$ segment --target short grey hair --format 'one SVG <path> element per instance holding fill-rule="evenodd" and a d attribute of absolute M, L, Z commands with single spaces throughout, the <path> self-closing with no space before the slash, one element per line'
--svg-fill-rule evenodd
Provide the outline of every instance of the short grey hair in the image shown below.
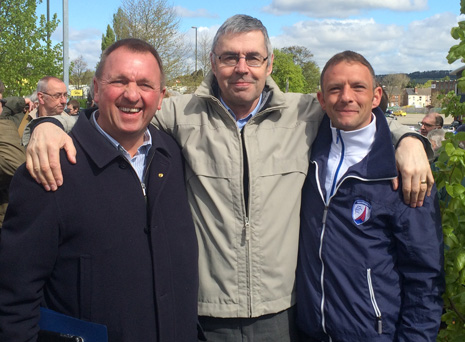
<path fill-rule="evenodd" d="M 430 141 L 434 141 L 438 149 L 442 146 L 442 141 L 445 140 L 445 135 L 446 131 L 444 129 L 440 128 L 441 129 L 434 129 L 429 132 L 428 131 L 427 138 Z"/>
<path fill-rule="evenodd" d="M 47 90 L 48 82 L 51 80 L 56 80 L 60 82 L 64 82 L 62 80 L 56 77 L 52 76 L 45 76 L 38 81 L 37 88 L 37 92 L 46 92 Z"/>
<path fill-rule="evenodd" d="M 256 18 L 247 15 L 239 14 L 231 17 L 226 20 L 217 31 L 215 36 L 213 40 L 211 52 L 214 53 L 217 46 L 219 40 L 223 35 L 233 33 L 231 34 L 244 33 L 254 31 L 259 31 L 263 34 L 265 41 L 265 45 L 267 52 L 267 57 L 271 56 L 272 52 L 273 52 L 271 42 L 266 28 L 260 20 Z M 271 62 L 270 58 L 268 58 L 267 62 L 269 66 Z"/>

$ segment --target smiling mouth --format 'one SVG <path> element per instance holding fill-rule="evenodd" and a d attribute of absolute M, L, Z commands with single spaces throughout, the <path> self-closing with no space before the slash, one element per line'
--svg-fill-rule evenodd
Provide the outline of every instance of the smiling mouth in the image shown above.
<path fill-rule="evenodd" d="M 119 110 L 126 113 L 137 113 L 141 111 L 141 108 L 131 108 L 123 107 L 119 107 Z"/>

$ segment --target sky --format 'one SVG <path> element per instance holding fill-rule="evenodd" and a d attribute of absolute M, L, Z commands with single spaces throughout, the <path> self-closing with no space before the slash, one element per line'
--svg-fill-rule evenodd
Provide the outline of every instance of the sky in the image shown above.
<path fill-rule="evenodd" d="M 192 27 L 197 27 L 198 33 L 213 37 L 220 25 L 229 17 L 235 14 L 246 14 L 260 19 L 267 29 L 274 49 L 295 45 L 304 46 L 312 52 L 314 61 L 322 69 L 327 60 L 336 53 L 345 50 L 352 50 L 363 54 L 374 67 L 376 74 L 401 73 L 436 70 L 454 70 L 463 64 L 459 61 L 449 65 L 446 58 L 450 47 L 458 42 L 451 37 L 449 30 L 465 17 L 460 17 L 460 0 L 236 0 L 232 1 L 190 0 L 167 0 L 168 5 L 174 7 L 180 19 L 180 31 L 184 33 L 189 43 L 195 46 L 195 31 Z M 82 55 L 90 69 L 94 69 L 101 53 L 101 39 L 122 1 L 118 0 L 68 0 L 69 16 L 69 56 L 72 60 Z M 60 24 L 52 37 L 55 41 L 61 41 L 63 36 L 63 14 L 62 1 L 50 0 L 50 13 L 57 13 Z M 38 6 L 38 14 L 46 14 L 46 0 Z"/>

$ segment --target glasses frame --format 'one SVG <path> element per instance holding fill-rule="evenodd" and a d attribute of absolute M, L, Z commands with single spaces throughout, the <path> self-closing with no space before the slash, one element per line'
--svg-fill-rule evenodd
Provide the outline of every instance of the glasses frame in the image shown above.
<path fill-rule="evenodd" d="M 61 93 L 51 94 L 43 91 L 39 92 L 47 95 L 55 99 L 56 100 L 58 100 L 62 98 L 67 99 L 69 96 L 67 92 L 65 93 Z"/>
<path fill-rule="evenodd" d="M 238 64 L 240 59 L 244 59 L 247 65 L 248 66 L 254 68 L 258 68 L 262 66 L 268 60 L 269 56 L 264 57 L 258 54 L 253 56 L 255 57 L 259 57 L 263 59 L 260 65 L 250 65 L 248 62 L 250 61 L 246 58 L 249 56 L 239 56 L 239 54 L 223 53 L 225 54 L 219 55 L 213 53 L 214 56 L 217 57 L 221 64 L 225 66 L 234 67 Z M 228 64 L 221 60 L 223 56 L 235 56 L 236 62 L 235 64 Z"/>
<path fill-rule="evenodd" d="M 431 128 L 439 125 L 435 124 L 430 124 L 428 123 L 418 122 L 418 124 L 420 127 L 424 125 L 427 128 Z"/>

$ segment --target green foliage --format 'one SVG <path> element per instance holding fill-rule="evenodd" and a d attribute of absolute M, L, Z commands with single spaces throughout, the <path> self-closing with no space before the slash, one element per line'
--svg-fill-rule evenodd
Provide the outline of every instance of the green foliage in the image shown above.
<path fill-rule="evenodd" d="M 455 40 L 459 40 L 459 43 L 451 47 L 447 56 L 447 61 L 451 64 L 457 60 L 465 58 L 465 21 L 460 21 L 457 27 L 453 27 L 451 30 L 451 35 Z M 460 89 L 465 90 L 465 78 L 462 73 L 462 77 L 458 78 L 458 86 Z M 461 8 L 461 14 L 465 14 L 465 0 L 460 0 Z"/>
<path fill-rule="evenodd" d="M 157 50 L 163 62 L 164 71 L 167 79 L 173 79 L 179 75 L 185 64 L 185 59 L 188 54 L 187 47 L 185 46 L 183 37 L 179 30 L 180 24 L 180 20 L 174 7 L 169 4 L 167 0 L 122 0 L 117 12 L 113 16 L 113 29 L 117 40 L 125 38 L 137 38 L 145 40 L 154 46 Z"/>
<path fill-rule="evenodd" d="M 461 132 L 455 135 L 451 133 L 446 134 L 447 139 L 443 142 L 440 155 L 435 165 L 437 169 L 434 173 L 435 179 L 440 197 L 440 202 L 445 248 L 446 291 L 444 297 L 446 311 L 442 319 L 448 326 L 441 330 L 438 337 L 438 341 L 463 341 L 465 336 L 465 229 L 465 150 L 459 147 L 460 142 L 465 140 L 465 133 Z"/>
<path fill-rule="evenodd" d="M 438 95 L 438 100 L 442 102 L 442 113 L 446 115 L 447 116 L 451 115 L 452 116 L 465 116 L 465 103 L 460 102 L 460 97 L 456 95 L 455 95 L 454 91 L 450 91 L 450 92 L 446 94 L 442 94 Z"/>
<path fill-rule="evenodd" d="M 294 64 L 298 65 L 302 68 L 302 72 L 304 79 L 305 83 L 303 92 L 306 93 L 317 92 L 319 88 L 319 84 L 320 72 L 319 68 L 316 63 L 312 60 L 313 54 L 306 47 L 300 46 L 291 46 L 280 49 L 286 54 L 291 54 L 293 58 Z"/>
<path fill-rule="evenodd" d="M 101 48 L 102 52 L 111 45 L 115 42 L 116 42 L 116 38 L 115 33 L 109 24 L 107 27 L 106 33 L 104 36 L 102 33 L 102 39 Z"/>
<path fill-rule="evenodd" d="M 44 15 L 37 17 L 36 13 L 37 5 L 43 0 L 0 0 L 0 47 L 0 76 L 6 87 L 5 95 L 25 96 L 31 93 L 35 90 L 38 80 L 44 76 L 49 75 L 62 77 L 62 43 L 53 46 L 49 37 L 56 28 L 59 22 L 55 13 L 48 24 Z"/>
<path fill-rule="evenodd" d="M 292 54 L 283 52 L 278 49 L 274 49 L 274 57 L 272 77 L 282 91 L 287 92 L 296 92 L 303 93 L 306 84 L 302 72 L 302 68 L 294 63 L 293 56 Z"/>
<path fill-rule="evenodd" d="M 446 290 L 444 296 L 445 312 L 441 318 L 446 327 L 439 332 L 438 341 L 458 342 L 465 340 L 465 186 L 465 133 L 460 132 L 455 135 L 451 133 L 446 133 L 446 139 L 442 144 L 440 156 L 435 164 L 437 170 L 433 172 L 440 197 L 440 202 L 445 248 L 445 260 Z M 465 22 L 463 21 L 450 31 L 453 38 L 461 42 L 450 48 L 447 60 L 451 63 L 465 57 Z M 451 115 L 455 117 L 465 115 L 465 103 L 460 103 L 460 97 L 453 92 L 438 97 L 443 102 L 443 112 L 447 116 Z M 465 0 L 461 0 L 461 13 L 465 14 Z M 465 84 L 465 78 L 461 77 L 459 81 L 459 86 Z"/>

